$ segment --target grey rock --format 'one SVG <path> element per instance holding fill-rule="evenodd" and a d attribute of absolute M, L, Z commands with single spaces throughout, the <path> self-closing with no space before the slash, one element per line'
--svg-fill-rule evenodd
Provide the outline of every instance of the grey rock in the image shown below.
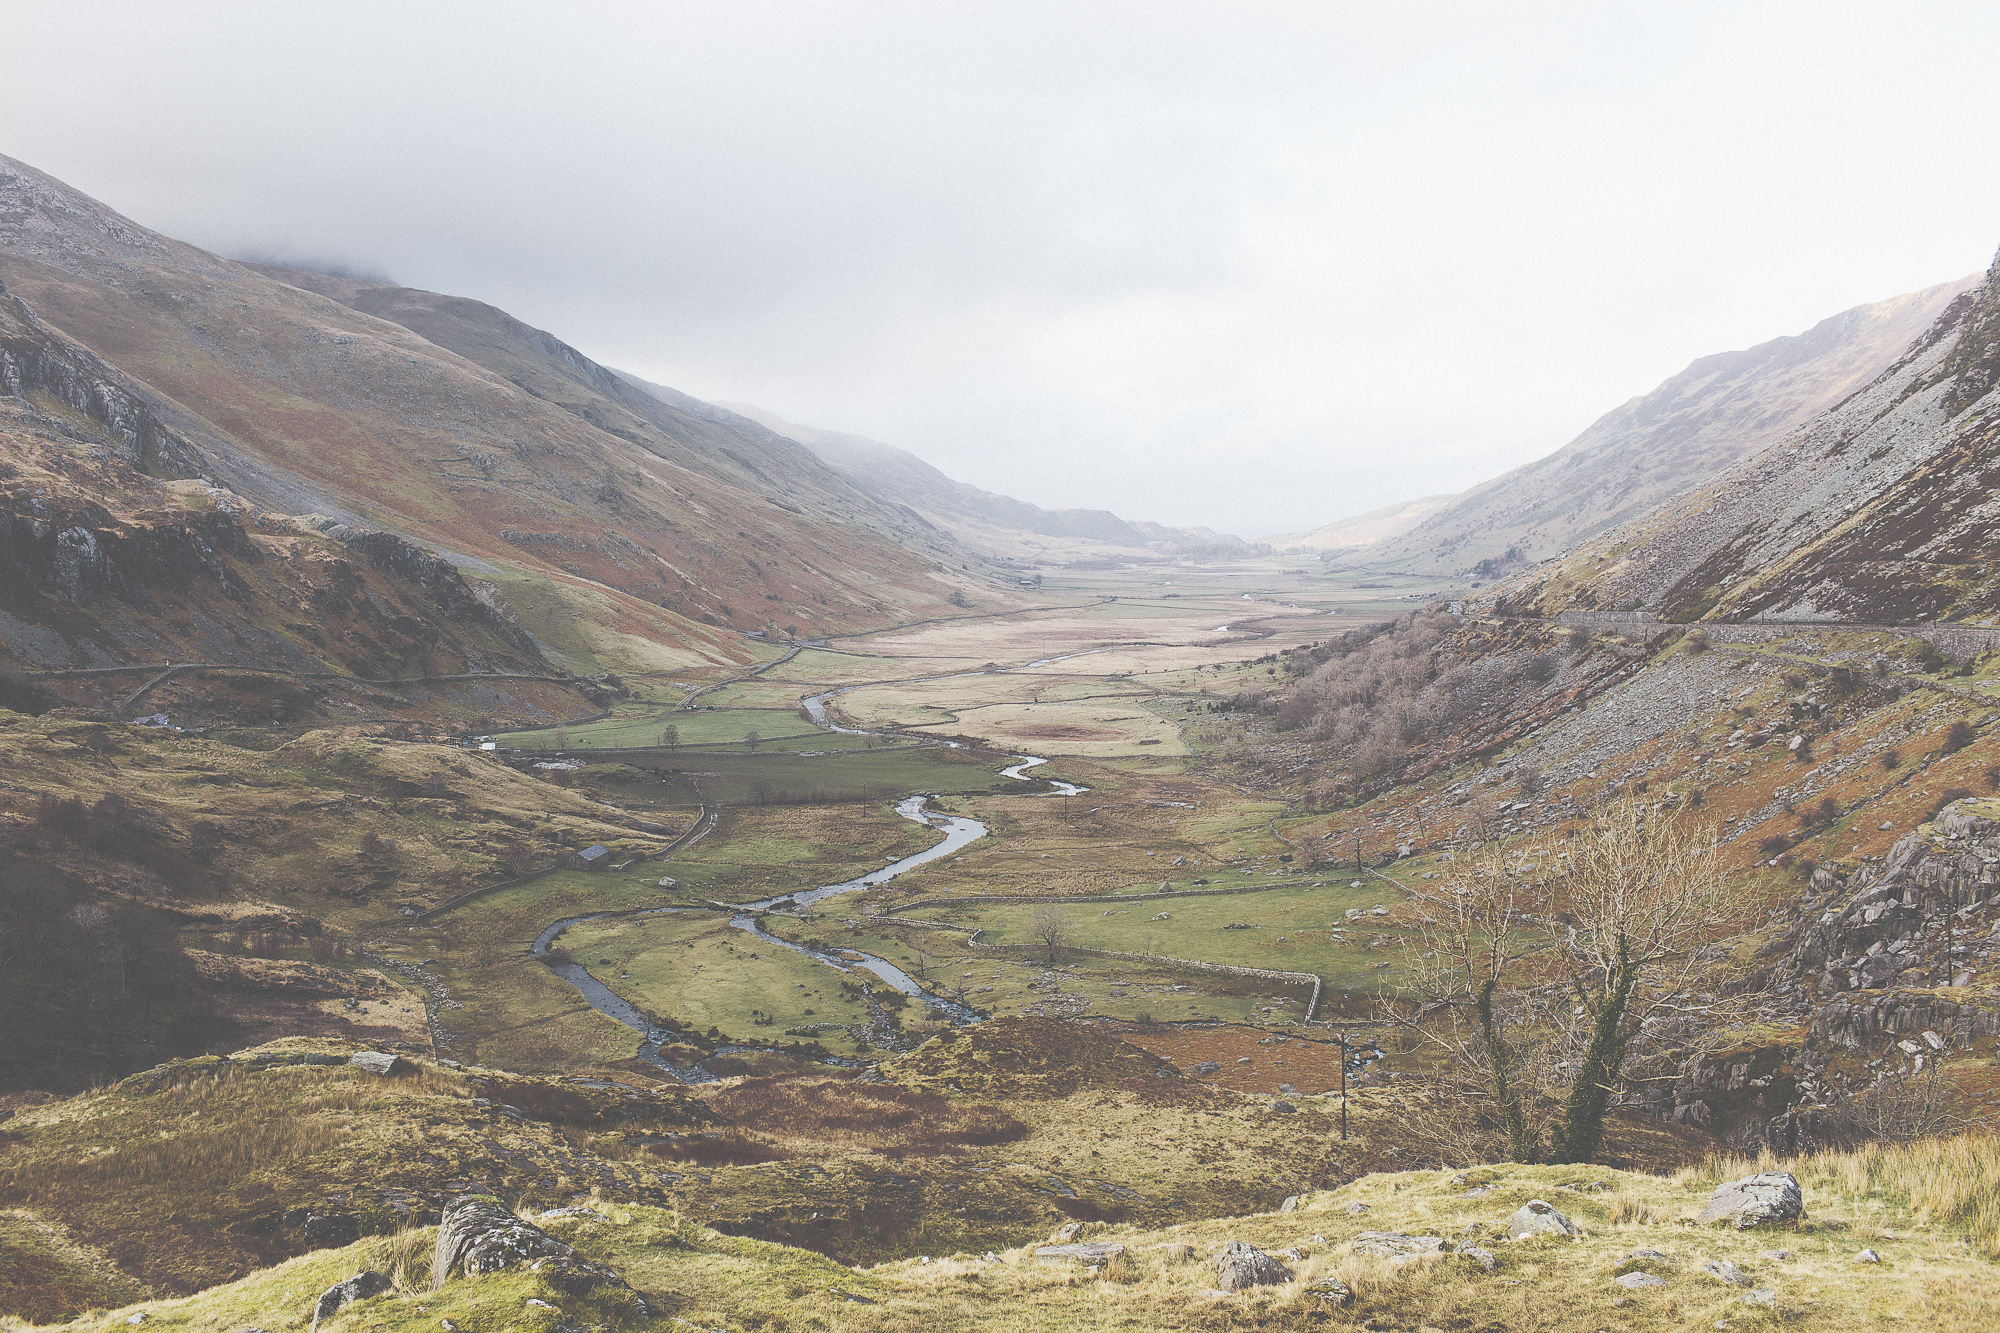
<path fill-rule="evenodd" d="M 437 1290 L 455 1274 L 471 1277 L 519 1267 L 532 1269 L 556 1290 L 579 1297 L 608 1287 L 628 1292 L 638 1312 L 649 1317 L 653 1311 L 613 1268 L 583 1258 L 571 1246 L 514 1214 L 491 1195 L 462 1195 L 451 1201 L 444 1210 L 433 1257 L 430 1289 Z"/>
<path fill-rule="evenodd" d="M 1629 1290 L 1635 1290 L 1668 1286 L 1666 1280 L 1648 1272 L 1631 1272 L 1620 1275 L 1613 1279 L 1616 1284 Z"/>
<path fill-rule="evenodd" d="M 401 1073 L 410 1066 L 401 1057 L 391 1053 L 369 1051 L 357 1053 L 350 1057 L 347 1064 L 381 1076 L 389 1076 Z"/>
<path fill-rule="evenodd" d="M 1854 1257 L 1856 1262 L 1875 1264 L 1881 1264 L 1882 1260 L 1879 1254 L 1871 1248 L 1865 1248 Z"/>
<path fill-rule="evenodd" d="M 1640 1259 L 1678 1263 L 1676 1259 L 1660 1251 L 1649 1248 L 1640 1248 L 1629 1252 L 1626 1259 Z"/>
<path fill-rule="evenodd" d="M 1112 1242 L 1082 1242 L 1070 1244 L 1041 1246 L 1035 1249 L 1035 1257 L 1045 1259 L 1073 1259 L 1087 1264 L 1100 1265 L 1124 1253 L 1126 1246 Z"/>
<path fill-rule="evenodd" d="M 1706 1259 L 1702 1265 L 1703 1271 L 1721 1281 L 1737 1286 L 1748 1287 L 1752 1285 L 1751 1279 L 1732 1263 L 1726 1260 Z"/>
<path fill-rule="evenodd" d="M 1274 1113 L 1283 1114 L 1294 1114 L 1297 1108 L 1291 1102 L 1284 1100 L 1275 1100 L 1272 1105 L 1271 1109 Z"/>
<path fill-rule="evenodd" d="M 1541 1199 L 1532 1199 L 1510 1216 L 1506 1225 L 1510 1238 L 1519 1239 L 1526 1236 L 1540 1234 L 1575 1236 L 1579 1230 L 1568 1218 L 1552 1205 Z"/>
<path fill-rule="evenodd" d="M 539 1220 L 548 1220 L 569 1217 L 586 1217 L 601 1221 L 609 1220 L 605 1214 L 591 1208 L 580 1206 L 570 1206 L 542 1211 L 539 1215 Z"/>
<path fill-rule="evenodd" d="M 1803 1193 L 1792 1173 L 1779 1171 L 1758 1173 L 1718 1187 L 1696 1220 L 1702 1224 L 1726 1223 L 1742 1229 L 1763 1225 L 1795 1221 L 1803 1215 Z"/>
<path fill-rule="evenodd" d="M 1324 1278 L 1314 1282 L 1304 1289 L 1306 1294 L 1326 1304 L 1341 1308 L 1351 1305 L 1354 1300 L 1354 1293 L 1348 1285 L 1335 1278 Z"/>
<path fill-rule="evenodd" d="M 316 1301 L 311 1316 L 311 1327 L 316 1330 L 320 1322 L 351 1304 L 377 1296 L 391 1289 L 392 1282 L 385 1274 L 372 1270 L 365 1270 L 327 1289 Z"/>
<path fill-rule="evenodd" d="M 303 1239 L 310 1248 L 332 1248 L 352 1244 L 360 1238 L 359 1221 L 354 1216 L 345 1214 L 323 1215 L 308 1213 L 303 1228 Z"/>
<path fill-rule="evenodd" d="M 1084 1223 L 1072 1221 L 1061 1226 L 1051 1235 L 1051 1243 L 1058 1244 L 1066 1243 L 1075 1240 L 1083 1230 Z"/>
<path fill-rule="evenodd" d="M 1278 1211 L 1280 1215 L 1291 1214 L 1299 1205 L 1303 1196 L 1294 1195 L 1285 1197 Z"/>
<path fill-rule="evenodd" d="M 1776 1293 L 1774 1288 L 1758 1288 L 1745 1294 L 1740 1298 L 1744 1303 L 1766 1307 L 1776 1307 Z"/>
<path fill-rule="evenodd" d="M 1768 1261 L 1779 1262 L 1789 1261 L 1792 1257 L 1788 1249 L 1780 1249 L 1761 1251 L 1759 1257 Z"/>
<path fill-rule="evenodd" d="M 1193 1067 L 1192 1072 L 1197 1075 L 1209 1075 L 1220 1071 L 1220 1065 L 1215 1062 L 1202 1062 Z"/>
<path fill-rule="evenodd" d="M 1489 1273 L 1497 1268 L 1497 1258 L 1492 1251 L 1479 1246 L 1462 1246 L 1457 1249 L 1458 1254 L 1472 1260 Z"/>
<path fill-rule="evenodd" d="M 1359 1202 L 1351 1202 L 1344 1206 L 1343 1212 L 1351 1216 L 1355 1216 L 1370 1210 L 1370 1205 Z"/>
<path fill-rule="evenodd" d="M 1354 1254 L 1386 1258 L 1395 1266 L 1418 1259 L 1442 1255 L 1450 1250 L 1450 1243 L 1440 1236 L 1376 1231 L 1365 1231 L 1358 1234 L 1350 1245 Z"/>
<path fill-rule="evenodd" d="M 1291 1282 L 1293 1275 L 1279 1260 L 1244 1242 L 1236 1241 L 1230 1243 L 1216 1258 L 1218 1288 L 1226 1292 L 1234 1292 L 1261 1285 L 1275 1285 Z"/>

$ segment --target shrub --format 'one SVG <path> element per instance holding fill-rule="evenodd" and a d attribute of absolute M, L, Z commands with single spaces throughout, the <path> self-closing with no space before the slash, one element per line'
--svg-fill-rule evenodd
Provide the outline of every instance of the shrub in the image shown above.
<path fill-rule="evenodd" d="M 1962 719 L 1953 722 L 1947 730 L 1943 744 L 1942 752 L 1947 755 L 1958 752 L 1971 744 L 1976 738 L 1975 730 L 1970 723 Z"/>
<path fill-rule="evenodd" d="M 1898 749 L 1892 747 L 1883 751 L 1878 757 L 1878 762 L 1883 769 L 1892 771 L 1900 767 L 1902 762 L 1902 755 Z"/>

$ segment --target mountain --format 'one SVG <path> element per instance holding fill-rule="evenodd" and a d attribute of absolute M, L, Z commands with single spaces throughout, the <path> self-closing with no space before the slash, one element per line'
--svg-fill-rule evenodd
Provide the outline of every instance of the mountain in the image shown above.
<path fill-rule="evenodd" d="M 1098 543 L 1144 551 L 1215 555 L 1249 555 L 1255 548 L 1238 538 L 1204 528 L 1182 529 L 1145 521 L 1129 521 L 1103 509 L 1050 510 L 957 481 L 910 452 L 863 436 L 801 425 L 749 404 L 731 403 L 727 408 L 803 444 L 857 487 L 885 502 L 906 510 L 980 548 L 983 528 Z"/>
<path fill-rule="evenodd" d="M 7 392 L 55 424 L 112 442 L 104 460 L 159 481 L 198 481 L 250 514 L 314 516 L 357 533 L 387 532 L 486 584 L 486 597 L 529 632 L 548 661 L 580 672 L 680 669 L 755 655 L 741 632 L 769 627 L 806 635 L 887 624 L 945 611 L 958 585 L 976 578 L 969 553 L 863 492 L 798 446 L 752 423 L 704 418 L 634 390 L 566 344 L 483 303 L 359 280 L 243 265 L 150 231 L 31 167 L 0 157 L 0 286 L 8 298 L 15 365 Z M 54 654 L 64 666 L 96 660 L 80 648 Z M 283 631 L 302 654 L 319 651 L 296 631 Z M 10 502 L 26 514 L 33 498 L 17 487 Z"/>
<path fill-rule="evenodd" d="M 1859 306 L 1820 322 L 1804 333 L 1699 359 L 1652 391 L 1607 413 L 1557 452 L 1468 490 L 1419 524 L 1379 541 L 1367 554 L 1371 566 L 1429 573 L 1459 573 L 1545 558 L 1650 510 L 1763 447 L 1876 379 L 1955 298 L 1979 280 L 1977 274 L 1887 300 Z"/>
<path fill-rule="evenodd" d="M 1959 293 L 1895 362 L 1866 386 L 1721 475 L 1535 577 L 1510 598 L 1549 608 L 1584 607 L 1647 609 L 1667 619 L 1828 619 L 1904 624 L 1934 619 L 1978 619 L 2000 613 L 2000 543 L 1993 537 L 2000 510 L 2000 284 L 2000 258 L 1974 289 Z"/>
<path fill-rule="evenodd" d="M 1335 521 L 1305 532 L 1270 536 L 1263 541 L 1283 552 L 1314 551 L 1350 551 L 1376 545 L 1411 529 L 1455 500 L 1455 495 L 1436 495 L 1398 503 Z"/>

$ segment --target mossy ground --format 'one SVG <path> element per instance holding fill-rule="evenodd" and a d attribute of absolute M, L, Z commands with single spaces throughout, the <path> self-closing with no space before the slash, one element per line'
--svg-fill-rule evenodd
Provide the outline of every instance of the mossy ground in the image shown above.
<path fill-rule="evenodd" d="M 1990 1260 L 1971 1254 L 1952 1224 L 1928 1225 L 1892 1200 L 1845 1192 L 1839 1173 L 1805 1168 L 1810 1218 L 1794 1230 L 1735 1232 L 1687 1225 L 1717 1180 L 1713 1169 L 1665 1177 L 1590 1169 L 1501 1166 L 1468 1177 L 1445 1172 L 1374 1173 L 1338 1190 L 1307 1194 L 1294 1211 L 1211 1217 L 1163 1229 L 1095 1223 L 1084 1237 L 1125 1245 L 1125 1253 L 1100 1270 L 1035 1257 L 1031 1246 L 915 1256 L 856 1271 L 799 1249 L 719 1233 L 670 1210 L 609 1204 L 606 1220 L 564 1219 L 548 1225 L 590 1257 L 613 1264 L 678 1321 L 721 1330 L 1016 1330 L 1298 1328 L 1541 1330 L 1759 1328 L 1980 1330 L 2000 1316 L 2000 1292 Z M 142 1309 L 149 1324 L 217 1332 L 250 1324 L 275 1330 L 298 1328 L 316 1291 L 363 1267 L 408 1271 L 431 1237 L 422 1229 L 304 1257 L 195 1297 L 91 1313 L 69 1327 L 111 1330 Z M 347 1311 L 327 1329 L 436 1329 L 443 1318 L 463 1329 L 546 1328 L 586 1312 L 526 1274 L 505 1274 L 422 1291 L 413 1283 Z M 1350 1252 L 1361 1230 L 1396 1230 L 1482 1243 L 1497 1256 L 1494 1272 L 1456 1255 L 1394 1267 Z M 1283 1255 L 1294 1281 L 1227 1296 L 1215 1290 L 1211 1256 L 1233 1240 Z M 1579 1238 L 1509 1241 L 1493 1236 L 1508 1214 L 1532 1197 L 1551 1200 L 1583 1230 Z M 1638 1247 L 1670 1256 L 1649 1265 L 1668 1285 L 1629 1293 L 1612 1281 Z M 1774 1299 L 1767 1308 L 1701 1269 L 1708 1257 L 1733 1263 Z M 1311 1289 L 1331 1277 L 1354 1290 L 1353 1305 L 1335 1308 Z M 1855 1263 L 1864 1246 L 1881 1254 L 1882 1264 Z"/>

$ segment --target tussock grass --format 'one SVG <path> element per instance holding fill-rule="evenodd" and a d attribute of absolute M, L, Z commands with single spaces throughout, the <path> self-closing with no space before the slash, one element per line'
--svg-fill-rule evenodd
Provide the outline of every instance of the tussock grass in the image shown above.
<path fill-rule="evenodd" d="M 2000 1140 L 1979 1134 L 1895 1144 L 1869 1144 L 1853 1150 L 1816 1153 L 1795 1161 L 1781 1161 L 1767 1152 L 1756 1158 L 1720 1157 L 1709 1160 L 1700 1174 L 1713 1180 L 1729 1179 L 1760 1170 L 1791 1169 L 1808 1193 L 1831 1193 L 1858 1207 L 1891 1207 L 1909 1213 L 1917 1225 L 1962 1230 L 1969 1244 L 1988 1256 L 2000 1257 Z"/>

